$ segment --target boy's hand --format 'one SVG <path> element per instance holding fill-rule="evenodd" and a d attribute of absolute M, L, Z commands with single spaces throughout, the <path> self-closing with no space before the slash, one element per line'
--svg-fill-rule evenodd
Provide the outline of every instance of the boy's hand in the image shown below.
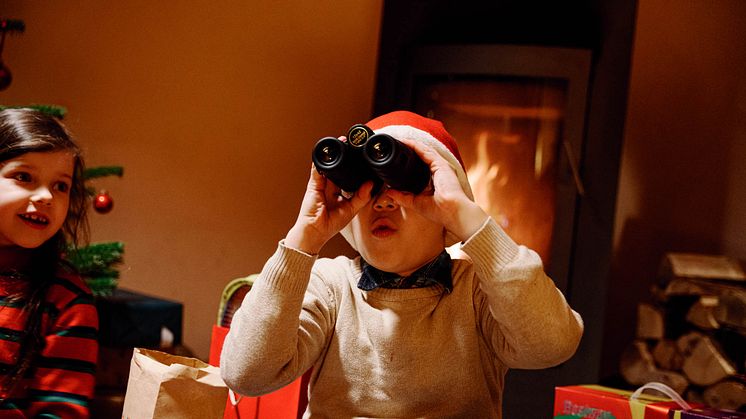
<path fill-rule="evenodd" d="M 311 173 L 298 217 L 294 225 L 288 233 L 285 239 L 285 245 L 300 250 L 309 254 L 318 254 L 324 244 L 350 222 L 360 209 L 370 201 L 373 182 L 369 181 L 363 184 L 353 196 L 349 199 L 342 197 L 340 189 L 325 177 L 318 173 L 312 164 Z"/>
<path fill-rule="evenodd" d="M 415 151 L 425 163 L 430 166 L 431 176 L 431 186 L 417 196 L 411 193 L 394 190 L 389 190 L 388 194 L 402 207 L 411 209 L 436 222 L 443 224 L 447 230 L 454 234 L 463 241 L 472 236 L 483 224 L 488 216 L 484 210 L 466 195 L 453 168 L 435 149 L 423 142 L 404 139 L 400 141 Z"/>

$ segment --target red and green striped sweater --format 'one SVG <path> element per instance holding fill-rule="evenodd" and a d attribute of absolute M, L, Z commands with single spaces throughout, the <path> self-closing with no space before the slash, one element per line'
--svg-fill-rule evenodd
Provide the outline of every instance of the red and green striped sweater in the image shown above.
<path fill-rule="evenodd" d="M 88 402 L 93 396 L 98 349 L 97 335 L 98 329 L 98 316 L 92 295 L 87 287 L 79 277 L 68 274 L 60 274 L 51 285 L 47 294 L 42 322 L 43 349 L 12 394 L 6 394 L 7 388 L 0 389 L 0 418 L 28 417 L 63 418 L 85 418 L 89 416 Z M 15 364 L 27 315 L 22 309 L 24 301 L 11 301 L 7 298 L 14 284 L 0 282 L 0 379 Z"/>

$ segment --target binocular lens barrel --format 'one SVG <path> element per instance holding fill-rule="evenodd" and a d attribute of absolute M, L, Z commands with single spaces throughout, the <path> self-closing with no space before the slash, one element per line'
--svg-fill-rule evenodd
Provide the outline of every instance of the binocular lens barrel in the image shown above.
<path fill-rule="evenodd" d="M 387 134 L 376 134 L 369 139 L 364 148 L 364 156 L 373 173 L 379 177 L 383 182 L 393 189 L 405 191 L 417 194 L 423 191 L 430 181 L 430 167 L 420 159 L 416 152 Z"/>
<path fill-rule="evenodd" d="M 317 171 L 325 176 L 345 192 L 355 192 L 367 180 L 374 181 L 373 195 L 377 193 L 383 182 L 393 189 L 419 194 L 430 182 L 430 168 L 419 157 L 416 152 L 387 134 L 374 134 L 372 130 L 363 124 L 353 125 L 348 134 L 348 141 L 344 142 L 334 137 L 325 137 L 318 141 L 312 152 L 312 159 Z"/>
<path fill-rule="evenodd" d="M 392 147 L 390 143 L 386 141 L 376 141 L 368 150 L 367 157 L 372 161 L 378 163 L 383 162 L 390 158 L 393 152 Z"/>
<path fill-rule="evenodd" d="M 332 137 L 326 137 L 319 141 L 317 145 L 314 149 L 313 160 L 317 167 L 327 168 L 334 165 L 336 162 L 340 161 L 344 153 L 344 144 L 340 141 Z"/>
<path fill-rule="evenodd" d="M 357 150 L 350 148 L 345 142 L 333 137 L 325 137 L 318 141 L 313 150 L 312 155 L 312 160 L 318 172 L 324 175 L 340 188 L 347 192 L 354 192 L 367 180 L 372 179 L 372 175 L 369 168 L 366 167 L 365 163 Z"/>

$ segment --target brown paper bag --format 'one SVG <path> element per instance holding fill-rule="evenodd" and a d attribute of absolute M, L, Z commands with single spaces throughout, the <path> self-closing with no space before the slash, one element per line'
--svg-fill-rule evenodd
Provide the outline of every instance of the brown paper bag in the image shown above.
<path fill-rule="evenodd" d="M 122 417 L 130 419 L 171 418 L 223 418 L 228 392 L 228 388 L 221 379 L 219 368 L 212 366 L 197 359 L 172 355 L 159 351 L 135 348 L 132 358 Z"/>

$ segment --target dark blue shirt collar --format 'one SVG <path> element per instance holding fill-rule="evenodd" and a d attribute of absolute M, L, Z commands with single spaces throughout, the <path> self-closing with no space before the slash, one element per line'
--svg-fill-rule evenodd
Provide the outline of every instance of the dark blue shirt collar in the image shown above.
<path fill-rule="evenodd" d="M 379 270 L 368 263 L 362 258 L 360 259 L 362 274 L 360 279 L 357 285 L 359 289 L 366 291 L 370 291 L 377 288 L 394 288 L 399 289 L 428 287 L 435 285 L 442 285 L 446 291 L 450 293 L 452 289 L 452 282 L 451 271 L 452 261 L 450 256 L 445 250 L 431 261 L 405 278 L 397 274 Z"/>

